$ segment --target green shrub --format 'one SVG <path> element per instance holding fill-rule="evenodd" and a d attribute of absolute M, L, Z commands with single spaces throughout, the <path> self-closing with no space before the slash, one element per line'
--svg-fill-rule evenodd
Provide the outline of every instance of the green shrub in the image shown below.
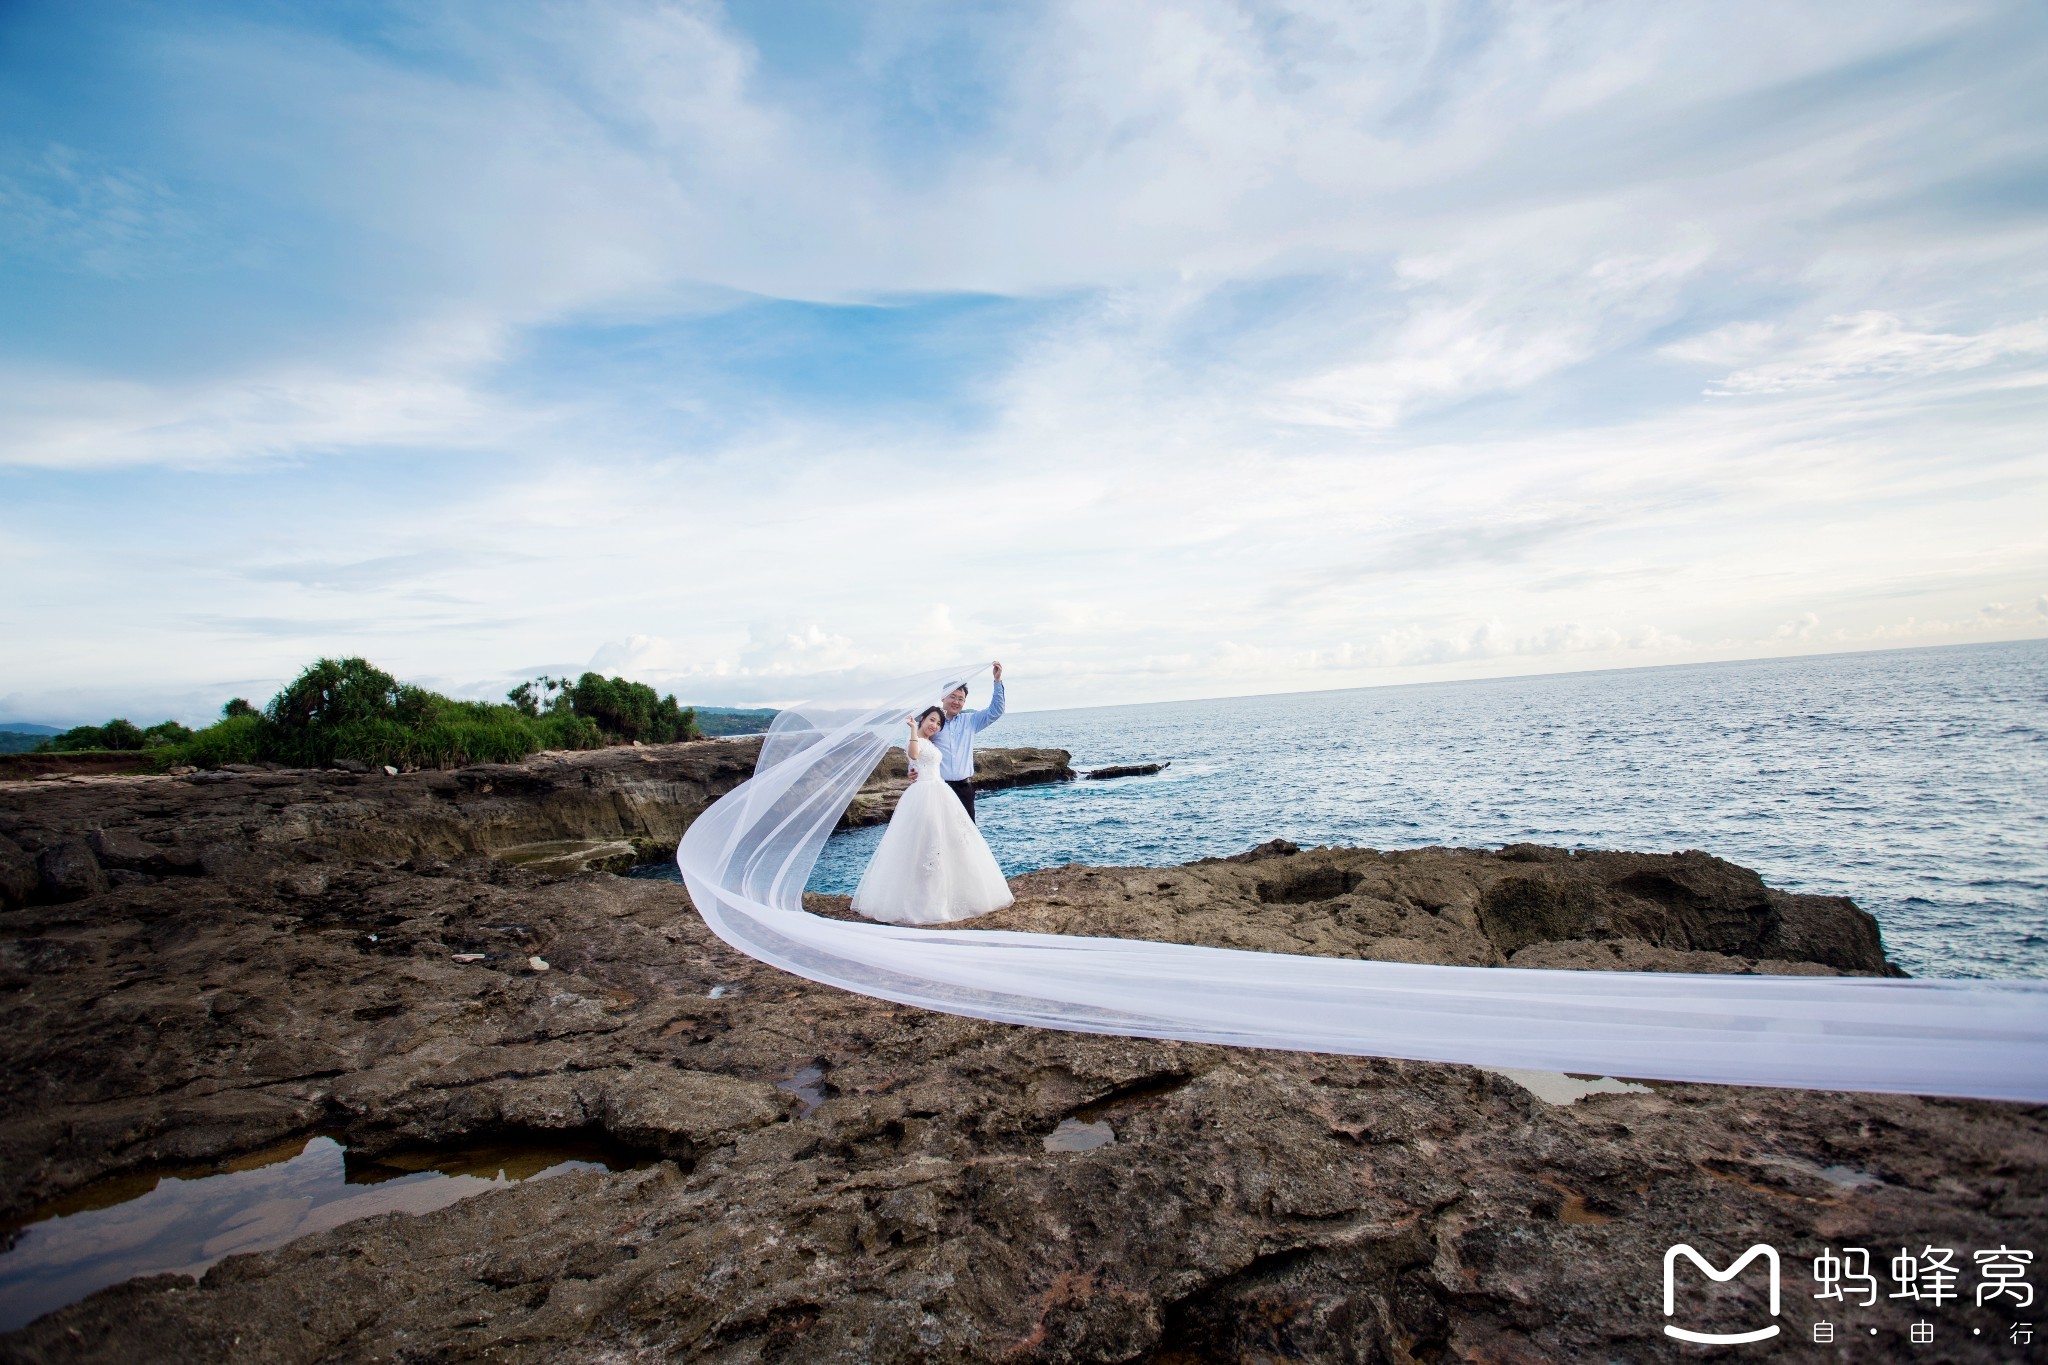
<path fill-rule="evenodd" d="M 507 693 L 508 702 L 525 716 L 548 722 L 567 715 L 591 723 L 600 742 L 627 742 L 664 743 L 704 737 L 694 710 L 680 707 L 673 696 L 660 696 L 651 686 L 587 671 L 572 683 L 569 679 L 543 676 L 522 683 Z M 594 747 L 586 743 L 569 747 Z"/>
<path fill-rule="evenodd" d="M 337 660 L 322 658 L 307 668 L 271 701 L 265 713 L 270 723 L 270 744 L 278 760 L 300 766 L 326 766 L 338 757 L 371 759 L 373 754 L 360 751 L 380 749 L 395 737 L 383 727 L 398 724 L 402 718 L 416 724 L 423 720 L 423 690 L 402 688 L 395 678 L 358 657 Z"/>
<path fill-rule="evenodd" d="M 125 719 L 113 719 L 100 729 L 101 742 L 97 747 L 112 750 L 130 751 L 144 748 L 147 741 L 145 731 Z"/>
<path fill-rule="evenodd" d="M 263 738 L 267 721 L 252 708 L 246 712 L 229 716 L 210 726 L 193 733 L 181 743 L 165 747 L 156 754 L 161 767 L 184 765 L 216 768 L 232 763 L 256 763 L 264 757 Z"/>
<path fill-rule="evenodd" d="M 541 738 L 540 748 L 558 750 L 592 749 L 605 747 L 608 738 L 593 720 L 564 711 L 557 711 L 543 716 L 532 722 L 536 732 Z"/>
<path fill-rule="evenodd" d="M 663 743 L 698 737 L 694 713 L 679 707 L 673 695 L 660 697 L 652 687 L 620 678 L 605 678 L 593 672 L 585 672 L 567 692 L 573 714 L 594 721 L 607 736 L 631 742 Z"/>
<path fill-rule="evenodd" d="M 508 701 L 525 716 L 537 718 L 565 706 L 566 698 L 563 694 L 571 685 L 567 679 L 549 677 L 544 675 L 520 684 L 507 693 Z"/>
<path fill-rule="evenodd" d="M 148 749 L 159 768 L 269 762 L 318 767 L 344 760 L 398 767 L 444 767 L 475 763 L 516 761 L 542 749 L 590 749 L 627 741 L 664 742 L 698 736 L 693 713 L 644 685 L 587 673 L 575 683 L 546 677 L 512 690 L 507 705 L 457 700 L 399 681 L 359 657 L 316 660 L 260 711 L 239 697 L 225 704 L 220 721 L 196 732 L 169 720 L 143 731 L 123 719 L 58 735 L 51 747 Z"/>
<path fill-rule="evenodd" d="M 53 737 L 47 743 L 47 749 L 61 752 L 108 750 L 138 750 L 145 747 L 145 731 L 125 719 L 116 718 L 101 726 L 79 726 Z"/>
<path fill-rule="evenodd" d="M 194 734 L 192 730 L 177 722 L 167 720 L 142 731 L 143 747 L 147 749 L 157 749 L 181 744 L 190 740 Z"/>

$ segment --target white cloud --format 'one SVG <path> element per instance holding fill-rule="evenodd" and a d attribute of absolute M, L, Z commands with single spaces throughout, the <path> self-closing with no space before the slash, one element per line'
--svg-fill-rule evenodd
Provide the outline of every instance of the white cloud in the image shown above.
<path fill-rule="evenodd" d="M 1915 330 L 1894 314 L 1875 310 L 1829 318 L 1820 330 L 1780 358 L 1733 372 L 1708 391 L 1723 394 L 1779 393 L 1866 377 L 1924 378 L 1986 367 L 2003 362 L 2048 357 L 2048 322 L 2033 320 L 1996 327 L 1972 335 Z M 2024 381 L 2033 384 L 2048 383 L 2048 375 L 2035 370 Z"/>
<path fill-rule="evenodd" d="M 193 386 L 87 376 L 36 366 L 0 367 L 0 463 L 60 469 L 161 464 L 188 468 L 321 451 L 358 451 L 396 446 L 470 450 L 512 443 L 537 420 L 515 400 L 482 391 L 478 380 L 497 355 L 499 338 L 473 326 L 438 324 L 383 352 L 376 371 L 310 363 L 274 366 Z"/>
<path fill-rule="evenodd" d="M 339 341 L 325 321 L 175 370 L 0 361 L 0 459 L 115 487 L 110 469 L 240 469 L 154 485 L 149 517 L 63 520 L 60 498 L 0 539 L 11 572 L 39 585 L 0 624 L 50 645 L 8 678 L 57 697 L 67 676 L 265 676 L 345 644 L 413 676 L 493 679 L 533 659 L 582 660 L 708 701 L 778 699 L 832 669 L 906 670 L 957 655 L 1004 657 L 1043 705 L 1135 690 L 1170 695 L 1640 662 L 1876 639 L 2039 631 L 2029 604 L 2048 579 L 2038 385 L 2048 373 L 2039 219 L 1928 218 L 1953 177 L 2032 164 L 2048 136 L 1985 72 L 1942 75 L 1940 50 L 1997 7 L 1664 5 L 1654 11 L 1507 5 L 1481 26 L 1453 7 L 1189 4 L 1057 7 L 1002 35 L 973 115 L 907 146 L 890 88 L 792 89 L 714 8 L 628 4 L 495 15 L 487 28 L 425 9 L 405 61 L 328 39 L 210 22 L 165 49 L 182 102 L 167 123 L 225 178 L 346 245 L 325 267 L 370 296 Z M 967 382 L 968 420 L 878 417 L 856 405 L 616 377 L 641 334 L 740 297 L 856 302 L 953 289 L 1035 299 L 1044 314 Z M 379 497 L 342 497 L 351 457 L 389 451 L 466 477 L 392 481 Z M 541 343 L 591 332 L 592 355 L 541 399 L 525 383 Z M 237 480 L 260 458 L 322 474 L 273 494 Z M 1672 362 L 1724 374 L 1709 402 Z M 732 418 L 709 437 L 673 421 L 679 411 Z M 2033 59 L 2014 49 L 1994 74 L 2020 87 Z M 119 226 L 113 190 L 88 211 Z"/>
<path fill-rule="evenodd" d="M 1419 410 L 1469 397 L 1521 390 L 1638 335 L 1669 310 L 1678 292 L 1710 255 L 1697 243 L 1674 242 L 1659 253 L 1585 256 L 1598 251 L 1582 222 L 1559 223 L 1555 214 L 1541 214 L 1490 225 L 1452 259 L 1395 262 L 1410 296 L 1404 317 L 1375 343 L 1373 357 L 1281 385 L 1272 414 L 1280 419 L 1385 432 Z M 1569 242 L 1566 259 L 1546 259 L 1542 249 L 1512 249 L 1503 238 Z"/>
<path fill-rule="evenodd" d="M 2048 621 L 2048 593 L 2043 593 L 2031 603 L 2025 604 L 1989 603 L 1980 609 L 1980 615 L 1985 622 L 2039 625 Z"/>

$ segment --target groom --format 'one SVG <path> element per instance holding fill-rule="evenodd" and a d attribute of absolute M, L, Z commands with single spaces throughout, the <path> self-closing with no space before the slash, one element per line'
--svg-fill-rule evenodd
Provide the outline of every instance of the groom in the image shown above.
<path fill-rule="evenodd" d="M 1004 715 L 1006 702 L 1002 665 L 997 661 L 993 665 L 994 688 L 990 705 L 982 711 L 964 712 L 969 690 L 964 682 L 955 685 L 942 697 L 941 706 L 946 719 L 933 740 L 941 754 L 940 775 L 960 800 L 971 819 L 975 819 L 975 793 L 972 781 L 974 766 L 973 746 L 976 734 Z"/>

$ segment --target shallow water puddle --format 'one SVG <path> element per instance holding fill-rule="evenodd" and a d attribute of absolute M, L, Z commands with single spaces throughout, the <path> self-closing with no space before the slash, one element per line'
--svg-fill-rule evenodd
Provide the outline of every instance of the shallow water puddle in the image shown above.
<path fill-rule="evenodd" d="M 1113 1144 L 1116 1140 L 1112 1125 L 1104 1121 L 1084 1122 L 1068 1117 L 1043 1139 L 1043 1149 L 1049 1153 L 1082 1152 Z"/>
<path fill-rule="evenodd" d="M 1566 1105 L 1597 1093 L 1651 1093 L 1650 1087 L 1636 1082 L 1619 1080 L 1611 1077 L 1586 1078 L 1566 1073 L 1512 1068 L 1482 1068 L 1517 1083 L 1547 1103 L 1554 1105 Z"/>
<path fill-rule="evenodd" d="M 624 1169 L 631 1161 L 595 1144 L 558 1143 L 485 1146 L 391 1155 L 351 1164 L 339 1142 L 316 1136 L 238 1158 L 198 1177 L 143 1173 L 100 1182 L 39 1210 L 32 1221 L 4 1233 L 7 1249 L 0 1253 L 0 1332 L 10 1331 L 106 1286 L 144 1275 L 171 1273 L 198 1276 L 225 1256 L 268 1249 L 353 1221 L 389 1212 L 425 1213 L 490 1190 L 578 1169 Z"/>
<path fill-rule="evenodd" d="M 1839 1164 L 1825 1165 L 1798 1157 L 1780 1156 L 1752 1157 L 1754 1164 L 1779 1167 L 1817 1178 L 1844 1190 L 1852 1191 L 1884 1184 L 1882 1178 L 1872 1173 Z"/>
<path fill-rule="evenodd" d="M 609 839 L 570 839 L 541 841 L 495 849 L 491 855 L 499 861 L 525 866 L 543 873 L 567 875 L 589 870 L 622 870 L 632 867 L 638 857 L 634 846 L 629 840 Z"/>
<path fill-rule="evenodd" d="M 799 1117 L 806 1117 L 828 1098 L 823 1068 L 813 1065 L 800 1068 L 791 1077 L 773 1082 L 775 1088 L 788 1092 L 796 1097 L 800 1106 Z"/>

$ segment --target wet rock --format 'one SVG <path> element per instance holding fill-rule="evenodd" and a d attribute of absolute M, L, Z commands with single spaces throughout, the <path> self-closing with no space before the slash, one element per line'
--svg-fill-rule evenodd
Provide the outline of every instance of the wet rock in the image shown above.
<path fill-rule="evenodd" d="M 1110 780 L 1129 777 L 1153 775 L 1172 765 L 1168 762 L 1125 765 L 1110 765 L 1093 769 L 1079 775 L 1086 780 Z"/>

